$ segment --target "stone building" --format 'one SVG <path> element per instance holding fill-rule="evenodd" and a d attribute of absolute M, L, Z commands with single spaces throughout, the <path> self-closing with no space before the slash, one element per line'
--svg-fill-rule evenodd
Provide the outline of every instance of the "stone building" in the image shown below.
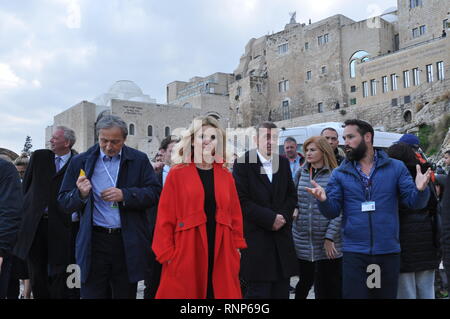
<path fill-rule="evenodd" d="M 396 9 L 379 16 L 357 22 L 340 14 L 312 23 L 296 23 L 294 16 L 282 31 L 249 40 L 233 74 L 215 73 L 206 77 L 194 77 L 187 82 L 175 81 L 166 85 L 167 104 L 158 104 L 131 81 L 118 81 L 108 91 L 91 102 L 84 101 L 54 117 L 54 124 L 46 129 L 47 142 L 55 125 L 66 125 L 76 130 L 78 139 L 75 149 L 82 152 L 95 143 L 95 123 L 105 112 L 122 116 L 129 126 L 130 133 L 127 144 L 154 156 L 162 139 L 180 128 L 187 127 L 195 116 L 211 114 L 220 119 L 224 127 L 250 127 L 264 120 L 276 121 L 280 127 L 288 127 L 355 118 L 366 120 L 381 129 L 401 132 L 414 131 L 424 123 L 434 122 L 450 111 L 450 36 L 444 36 L 443 29 L 450 33 L 450 0 L 398 0 Z"/>
<path fill-rule="evenodd" d="M 339 14 L 311 24 L 291 22 L 280 32 L 250 40 L 234 74 L 235 81 L 230 85 L 230 102 L 233 112 L 234 125 L 246 127 L 268 119 L 277 121 L 284 126 L 293 126 L 303 123 L 327 122 L 331 118 L 340 120 L 357 115 L 377 125 L 390 129 L 412 122 L 417 112 L 416 106 L 450 90 L 448 79 L 450 60 L 450 38 L 442 36 L 444 29 L 449 31 L 450 0 L 398 0 L 398 9 L 380 16 L 357 22 Z"/>
<path fill-rule="evenodd" d="M 196 77 L 187 82 L 176 81 L 167 85 L 167 96 L 168 104 L 160 104 L 146 95 L 142 91 L 134 82 L 125 80 L 118 81 L 105 93 L 96 98 L 91 102 L 83 101 L 55 116 L 53 125 L 46 127 L 46 147 L 49 148 L 49 142 L 53 129 L 59 125 L 65 125 L 75 130 L 77 138 L 74 148 L 79 152 L 83 152 L 96 143 L 95 124 L 104 114 L 113 114 L 121 117 L 128 125 L 129 135 L 127 139 L 127 145 L 142 151 L 153 157 L 158 150 L 160 143 L 166 136 L 177 133 L 177 129 L 183 129 L 188 127 L 194 117 L 202 115 L 213 115 L 221 121 L 222 125 L 227 126 L 229 122 L 229 112 L 228 83 L 230 76 L 219 72 L 205 78 Z"/>

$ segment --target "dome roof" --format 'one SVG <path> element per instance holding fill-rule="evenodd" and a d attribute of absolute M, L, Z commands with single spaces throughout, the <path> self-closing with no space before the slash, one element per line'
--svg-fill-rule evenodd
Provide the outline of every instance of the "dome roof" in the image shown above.
<path fill-rule="evenodd" d="M 140 87 L 133 82 L 134 81 L 124 80 L 120 80 L 113 84 L 110 88 L 108 92 L 109 93 L 113 95 L 121 97 L 126 99 L 143 95 L 143 92 Z"/>

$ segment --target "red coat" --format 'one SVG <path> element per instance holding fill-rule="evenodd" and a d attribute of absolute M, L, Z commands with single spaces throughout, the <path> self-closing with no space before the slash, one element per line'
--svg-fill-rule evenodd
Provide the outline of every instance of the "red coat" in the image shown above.
<path fill-rule="evenodd" d="M 194 163 L 187 165 L 177 165 L 170 170 L 161 194 L 152 248 L 158 261 L 163 264 L 161 278 L 156 298 L 185 299 L 206 299 L 208 268 L 208 253 L 206 223 L 206 215 L 204 211 L 204 195 L 203 186 Z M 240 256 L 237 249 L 247 248 L 243 235 L 243 228 L 242 213 L 238 196 L 233 177 L 226 168 L 219 164 L 214 164 L 214 182 L 216 206 L 216 223 L 214 267 L 212 277 L 214 296 L 218 299 L 237 299 L 242 298 L 239 278 L 240 264 Z"/>

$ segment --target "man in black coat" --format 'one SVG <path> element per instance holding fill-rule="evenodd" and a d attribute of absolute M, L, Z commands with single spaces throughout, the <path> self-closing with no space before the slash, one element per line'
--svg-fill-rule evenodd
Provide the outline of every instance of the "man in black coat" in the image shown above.
<path fill-rule="evenodd" d="M 443 260 L 444 268 L 446 272 L 447 278 L 450 278 L 450 172 L 447 176 L 443 194 L 441 202 L 442 208 L 441 214 L 442 220 L 442 238 L 441 242 L 442 246 Z"/>
<path fill-rule="evenodd" d="M 68 298 L 69 291 L 66 282 L 67 275 L 66 271 L 67 265 L 71 262 L 73 251 L 70 238 L 76 224 L 72 222 L 72 216 L 66 215 L 58 208 L 57 197 L 66 169 L 74 154 L 72 147 L 76 141 L 74 131 L 64 126 L 57 126 L 54 131 L 50 142 L 52 150 L 44 149 L 35 151 L 32 155 L 22 183 L 24 198 L 23 217 L 14 254 L 23 260 L 27 260 L 34 299 Z"/>
<path fill-rule="evenodd" d="M 11 251 L 14 246 L 20 222 L 23 202 L 20 179 L 16 169 L 13 164 L 0 158 L 0 298 L 5 298 L 7 290 L 7 285 L 9 281 L 9 276 L 11 264 Z"/>
<path fill-rule="evenodd" d="M 288 160 L 272 151 L 277 149 L 277 136 L 275 123 L 267 122 L 258 125 L 255 140 L 258 149 L 249 151 L 242 157 L 236 160 L 233 169 L 234 176 L 243 214 L 244 224 L 244 234 L 249 248 L 242 251 L 241 264 L 241 276 L 247 285 L 244 298 L 255 299 L 259 298 L 274 299 L 289 298 L 290 277 L 296 274 L 298 268 L 291 230 L 292 222 L 292 215 L 297 203 L 296 191 L 291 176 L 290 166 Z"/>

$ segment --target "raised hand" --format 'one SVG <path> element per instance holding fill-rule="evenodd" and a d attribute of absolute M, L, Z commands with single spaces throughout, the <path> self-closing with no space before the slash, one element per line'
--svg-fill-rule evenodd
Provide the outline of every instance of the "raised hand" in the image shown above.
<path fill-rule="evenodd" d="M 421 170 L 420 165 L 416 165 L 417 172 L 415 181 L 417 189 L 420 191 L 424 191 L 427 186 L 429 182 L 431 175 L 431 170 L 429 167 L 428 170 L 424 173 L 426 174 L 422 174 Z"/>
<path fill-rule="evenodd" d="M 305 187 L 305 189 L 317 199 L 322 202 L 323 202 L 327 199 L 325 190 L 318 184 L 313 180 L 312 179 L 311 184 L 315 187 L 311 188 Z"/>
<path fill-rule="evenodd" d="M 87 198 L 92 188 L 92 186 L 90 182 L 86 176 L 80 176 L 77 181 L 76 184 L 77 188 L 78 188 L 82 199 L 83 199 Z"/>

